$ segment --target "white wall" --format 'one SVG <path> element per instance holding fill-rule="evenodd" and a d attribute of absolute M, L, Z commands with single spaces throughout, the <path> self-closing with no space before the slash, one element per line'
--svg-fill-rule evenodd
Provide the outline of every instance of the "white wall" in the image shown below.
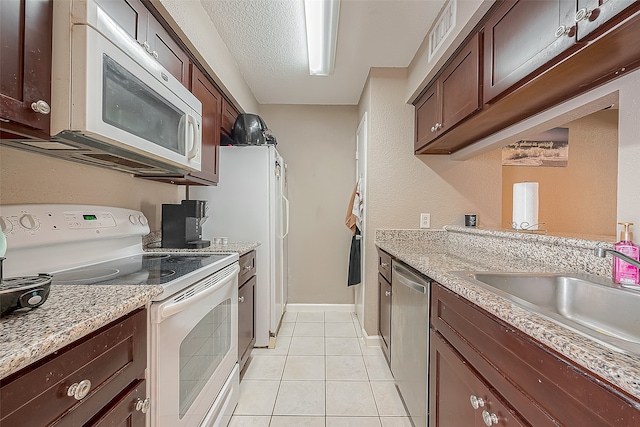
<path fill-rule="evenodd" d="M 483 226 L 498 226 L 500 219 L 501 179 L 500 153 L 494 152 L 463 162 L 452 161 L 449 156 L 418 156 L 413 155 L 414 107 L 405 102 L 407 71 L 403 69 L 372 69 L 359 106 L 359 118 L 366 111 L 369 119 L 368 152 L 367 220 L 366 231 L 369 237 L 365 243 L 367 252 L 367 265 L 365 275 L 365 318 L 363 324 L 368 335 L 377 335 L 378 314 L 377 277 L 377 254 L 374 242 L 375 230 L 381 228 L 418 228 L 420 213 L 431 213 L 432 228 L 439 228 L 448 224 L 463 224 L 464 213 L 477 213 Z"/>
<path fill-rule="evenodd" d="M 344 224 L 349 200 L 354 187 L 357 111 L 355 106 L 262 105 L 261 105 L 259 113 L 278 140 L 277 149 L 286 161 L 288 168 L 290 210 L 289 257 L 289 303 L 317 303 L 354 304 L 353 289 L 347 287 L 348 260 L 351 237 L 350 231 Z"/>

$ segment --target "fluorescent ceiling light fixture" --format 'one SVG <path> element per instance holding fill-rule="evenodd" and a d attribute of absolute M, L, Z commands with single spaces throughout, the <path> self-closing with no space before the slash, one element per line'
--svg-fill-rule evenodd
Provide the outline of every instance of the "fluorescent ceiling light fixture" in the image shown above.
<path fill-rule="evenodd" d="M 340 0 L 305 0 L 305 13 L 307 37 L 307 42 L 309 62 L 309 71 L 311 75 L 327 76 L 333 74 L 334 69 L 336 48 Z"/>

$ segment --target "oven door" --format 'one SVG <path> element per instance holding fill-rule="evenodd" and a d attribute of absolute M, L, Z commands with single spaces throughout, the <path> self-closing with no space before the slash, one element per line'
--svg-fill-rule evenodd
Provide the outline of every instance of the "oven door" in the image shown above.
<path fill-rule="evenodd" d="M 212 409 L 213 404 L 237 362 L 238 277 L 239 266 L 236 262 L 166 300 L 151 305 L 151 364 L 151 425 L 155 427 L 197 427 Z"/>
<path fill-rule="evenodd" d="M 70 129 L 97 140 L 158 160 L 171 163 L 185 170 L 201 170 L 201 103 L 150 54 L 124 31 L 101 9 L 97 8 L 98 29 L 88 25 L 74 25 L 72 29 L 71 82 L 72 109 L 70 116 Z"/>

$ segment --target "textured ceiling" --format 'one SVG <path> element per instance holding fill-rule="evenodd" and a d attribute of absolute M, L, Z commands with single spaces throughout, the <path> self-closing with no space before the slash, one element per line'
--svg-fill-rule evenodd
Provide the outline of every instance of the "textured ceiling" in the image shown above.
<path fill-rule="evenodd" d="M 272 104 L 357 104 L 371 67 L 405 67 L 409 65 L 444 2 L 440 0 L 341 0 L 335 70 L 332 76 L 310 76 L 308 70 L 303 0 L 200 0 L 235 59 L 241 71 L 259 103 Z"/>

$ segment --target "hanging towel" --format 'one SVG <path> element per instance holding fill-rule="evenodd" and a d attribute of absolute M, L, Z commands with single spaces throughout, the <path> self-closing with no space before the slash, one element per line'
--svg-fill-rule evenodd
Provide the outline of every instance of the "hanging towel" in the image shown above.
<path fill-rule="evenodd" d="M 345 220 L 345 224 L 351 231 L 355 235 L 357 226 L 361 231 L 362 227 L 363 201 L 361 190 L 361 179 L 359 178 L 354 189 L 349 203 L 347 212 Z"/>
<path fill-rule="evenodd" d="M 348 286 L 356 285 L 361 283 L 361 247 L 360 230 L 356 225 L 355 229 L 355 233 L 352 237 L 349 261 L 348 282 Z"/>

